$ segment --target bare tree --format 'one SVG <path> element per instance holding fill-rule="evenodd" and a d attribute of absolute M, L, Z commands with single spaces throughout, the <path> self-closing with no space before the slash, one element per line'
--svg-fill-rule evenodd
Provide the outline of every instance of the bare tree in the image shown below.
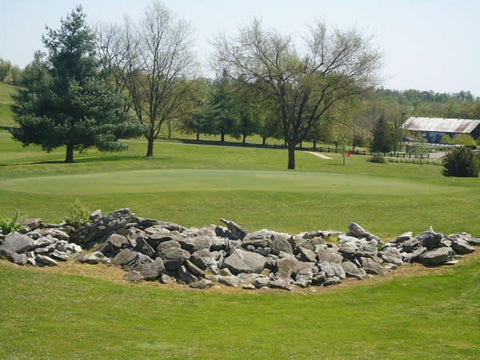
<path fill-rule="evenodd" d="M 182 111 L 191 99 L 192 83 L 191 79 L 194 74 L 196 66 L 193 55 L 190 50 L 191 46 L 191 32 L 189 24 L 174 17 L 166 7 L 158 1 L 154 1 L 146 10 L 143 17 L 139 23 L 134 23 L 126 17 L 124 27 L 112 26 L 103 28 L 97 37 L 105 60 L 115 79 L 117 86 L 121 89 L 125 89 L 130 99 L 130 104 L 138 120 L 145 128 L 145 136 L 148 142 L 147 157 L 153 156 L 153 149 L 154 141 L 158 136 L 164 122 L 172 121 L 180 116 Z"/>
<path fill-rule="evenodd" d="M 295 49 L 291 38 L 275 32 L 267 32 L 262 29 L 259 21 L 255 20 L 251 25 L 240 30 L 240 34 L 235 38 L 219 37 L 216 42 L 216 64 L 221 67 L 227 67 L 233 77 L 257 84 L 275 104 L 282 124 L 285 141 L 288 147 L 288 169 L 295 169 L 295 148 L 307 135 L 312 127 L 322 121 L 339 101 L 363 92 L 375 84 L 375 72 L 379 65 L 380 56 L 377 51 L 371 48 L 370 42 L 355 31 L 342 32 L 338 30 L 328 33 L 325 25 L 319 24 L 311 30 L 310 36 L 306 40 L 304 54 L 299 54 Z"/>

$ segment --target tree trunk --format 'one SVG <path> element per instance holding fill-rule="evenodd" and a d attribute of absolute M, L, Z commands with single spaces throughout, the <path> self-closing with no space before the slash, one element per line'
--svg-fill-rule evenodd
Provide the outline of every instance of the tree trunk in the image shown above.
<path fill-rule="evenodd" d="M 147 144 L 147 152 L 146 157 L 153 157 L 153 152 L 154 138 L 153 134 L 152 134 L 147 137 L 148 146 Z"/>
<path fill-rule="evenodd" d="M 265 146 L 266 144 L 266 137 L 262 137 L 262 145 Z"/>
<path fill-rule="evenodd" d="M 172 130 L 172 126 L 170 118 L 167 122 L 168 130 L 168 139 L 171 139 Z"/>
<path fill-rule="evenodd" d="M 293 144 L 289 143 L 288 146 L 288 169 L 295 169 L 295 148 L 296 144 Z"/>
<path fill-rule="evenodd" d="M 221 136 L 221 142 L 224 143 L 225 139 L 225 135 L 222 131 Z"/>
<path fill-rule="evenodd" d="M 196 140 L 199 141 L 200 139 L 200 133 L 197 133 L 196 136 Z"/>
<path fill-rule="evenodd" d="M 316 151 L 316 140 L 314 140 L 313 143 L 313 151 Z"/>
<path fill-rule="evenodd" d="M 246 137 L 248 136 L 244 135 L 243 134 L 242 144 L 245 144 L 246 142 Z"/>
<path fill-rule="evenodd" d="M 74 145 L 72 144 L 67 144 L 66 150 L 66 154 L 65 163 L 73 163 L 74 161 Z"/>

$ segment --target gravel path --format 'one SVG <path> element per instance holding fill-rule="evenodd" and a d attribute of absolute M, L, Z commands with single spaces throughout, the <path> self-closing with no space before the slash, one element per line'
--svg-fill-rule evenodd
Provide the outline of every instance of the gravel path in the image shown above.
<path fill-rule="evenodd" d="M 306 151 L 304 152 L 321 158 L 327 160 L 332 160 L 332 158 L 328 156 L 324 155 L 320 153 L 314 152 Z"/>

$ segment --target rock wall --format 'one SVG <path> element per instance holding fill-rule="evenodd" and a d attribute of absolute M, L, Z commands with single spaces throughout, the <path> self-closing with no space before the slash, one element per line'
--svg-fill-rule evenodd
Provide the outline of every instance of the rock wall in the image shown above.
<path fill-rule="evenodd" d="M 58 225 L 44 224 L 38 219 L 29 220 L 22 232 L 5 235 L 0 233 L 0 255 L 19 265 L 46 266 L 57 266 L 59 261 L 72 261 L 91 264 L 105 263 L 120 267 L 126 271 L 125 280 L 132 282 L 146 281 L 175 282 L 187 284 L 195 288 L 205 289 L 215 283 L 248 289 L 255 289 L 267 287 L 290 290 L 294 287 L 327 286 L 338 284 L 347 277 L 362 279 L 367 275 L 384 275 L 386 271 L 391 271 L 405 263 L 418 262 L 426 266 L 455 265 L 463 255 L 476 251 L 474 247 L 480 245 L 480 240 L 466 233 L 457 233 L 445 236 L 430 229 L 414 237 L 412 233 L 404 233 L 387 244 L 352 221 L 346 234 L 338 231 L 322 231 L 306 232 L 294 235 L 264 229 L 251 233 L 232 221 L 221 219 L 225 226 L 211 225 L 200 228 L 187 228 L 173 223 L 137 217 L 127 209 L 119 209 L 105 216 L 98 210 L 91 214 L 90 221 L 79 229 L 69 227 L 65 222 Z"/>

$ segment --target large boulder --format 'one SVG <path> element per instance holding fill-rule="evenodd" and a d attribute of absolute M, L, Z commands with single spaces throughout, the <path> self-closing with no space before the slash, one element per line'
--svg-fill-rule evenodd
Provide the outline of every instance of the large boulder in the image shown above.
<path fill-rule="evenodd" d="M 11 233 L 6 236 L 1 246 L 0 247 L 6 250 L 11 251 L 17 253 L 23 253 L 30 250 L 34 249 L 36 244 L 35 240 L 34 240 L 27 236 L 22 234 L 16 233 Z"/>
<path fill-rule="evenodd" d="M 299 264 L 297 260 L 292 256 L 290 257 L 286 257 L 276 261 L 275 271 L 275 275 L 277 278 L 284 279 L 289 279 L 297 272 Z"/>
<path fill-rule="evenodd" d="M 136 267 L 135 270 L 139 272 L 143 277 L 146 280 L 155 280 L 159 278 L 165 269 L 165 267 L 162 258 L 158 258 L 153 261 L 153 262 L 141 264 Z"/>
<path fill-rule="evenodd" d="M 360 261 L 362 265 L 362 268 L 369 274 L 380 275 L 384 275 L 384 270 L 382 266 L 376 261 L 369 257 L 360 257 Z"/>
<path fill-rule="evenodd" d="M 128 249 L 124 249 L 117 254 L 113 260 L 113 264 L 119 266 L 125 270 L 132 270 L 136 269 L 138 265 L 149 263 L 153 261 L 151 258 L 141 253 Z"/>
<path fill-rule="evenodd" d="M 399 251 L 399 250 L 393 247 L 387 247 L 379 253 L 380 257 L 386 262 L 388 263 L 392 263 L 398 266 L 402 265 L 403 263 L 402 259 L 402 255 Z"/>
<path fill-rule="evenodd" d="M 244 273 L 260 273 L 263 269 L 265 265 L 266 258 L 256 253 L 247 251 L 242 249 L 235 249 L 232 254 L 225 259 L 223 266 L 231 270 L 233 274 Z"/>
<path fill-rule="evenodd" d="M 334 263 L 341 263 L 343 259 L 343 257 L 336 249 L 330 248 L 322 248 L 324 249 L 319 249 L 316 253 L 319 261 L 329 262 Z"/>
<path fill-rule="evenodd" d="M 415 237 L 423 246 L 430 250 L 436 248 L 441 247 L 441 242 L 443 238 L 443 234 L 441 233 L 436 233 L 431 226 L 424 232 L 424 233 L 420 234 Z"/>
<path fill-rule="evenodd" d="M 290 254 L 293 254 L 293 250 L 290 242 L 291 240 L 291 235 L 283 233 L 278 233 L 274 232 L 271 237 L 269 244 L 272 254 L 278 255 L 282 252 Z"/>
<path fill-rule="evenodd" d="M 171 247 L 163 251 L 159 255 L 163 261 L 166 269 L 171 271 L 179 269 L 185 262 L 190 257 L 190 253 L 183 249 L 175 247 Z"/>
<path fill-rule="evenodd" d="M 360 239 L 361 238 L 365 238 L 369 240 L 374 240 L 379 241 L 380 239 L 375 235 L 367 231 L 362 227 L 358 224 L 352 221 L 349 225 L 349 233 L 347 234 Z"/>
<path fill-rule="evenodd" d="M 443 247 L 428 251 L 419 256 L 418 259 L 419 262 L 426 266 L 437 266 L 442 265 L 452 260 L 455 254 L 451 248 L 447 247 Z"/>
<path fill-rule="evenodd" d="M 226 225 L 231 234 L 232 239 L 235 240 L 241 240 L 247 235 L 247 231 L 242 227 L 234 222 L 221 218 L 220 220 Z"/>
<path fill-rule="evenodd" d="M 346 276 L 351 277 L 353 277 L 359 279 L 363 279 L 363 278 L 366 274 L 365 270 L 362 268 L 357 267 L 353 262 L 346 260 L 340 264 L 343 269 L 345 272 Z"/>
<path fill-rule="evenodd" d="M 211 252 L 207 249 L 203 249 L 198 251 L 197 251 L 191 255 L 190 259 L 192 263 L 193 263 L 201 269 L 206 270 L 211 272 L 215 272 L 218 268 L 218 264 L 217 260 L 220 254 L 217 252 Z"/>
<path fill-rule="evenodd" d="M 451 247 L 455 252 L 456 254 L 461 255 L 470 253 L 475 251 L 475 248 L 470 245 L 467 241 L 463 239 L 458 237 L 454 237 L 450 239 L 447 236 L 447 239 L 449 239 L 451 243 Z"/>

